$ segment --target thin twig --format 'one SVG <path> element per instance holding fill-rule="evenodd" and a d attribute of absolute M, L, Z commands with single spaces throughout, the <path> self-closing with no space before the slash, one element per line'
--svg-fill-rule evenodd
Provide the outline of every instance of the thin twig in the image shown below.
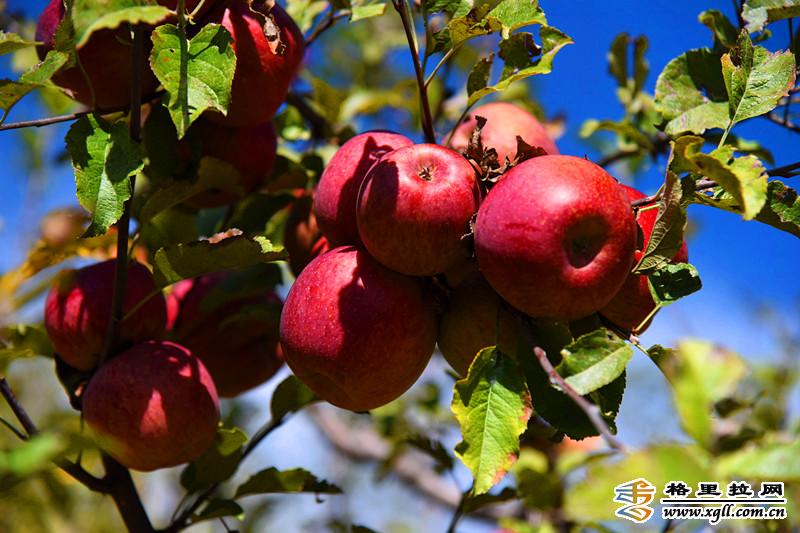
<path fill-rule="evenodd" d="M 9 421 L 2 417 L 0 417 L 0 423 L 3 425 L 13 433 L 21 440 L 26 440 L 27 436 Z"/>
<path fill-rule="evenodd" d="M 101 366 L 110 356 L 118 344 L 122 320 L 127 281 L 128 265 L 128 243 L 133 195 L 135 191 L 136 175 L 130 177 L 130 197 L 125 203 L 122 215 L 117 225 L 117 239 L 114 286 L 110 314 L 109 324 L 99 362 Z M 131 110 L 129 120 L 129 131 L 131 139 L 136 143 L 141 143 L 141 71 L 138 67 L 141 63 L 143 52 L 143 30 L 141 26 L 134 26 L 133 31 L 134 35 L 133 42 L 132 59 Z M 179 0 L 179 9 L 182 14 L 181 6 L 185 6 L 185 0 Z"/>
<path fill-rule="evenodd" d="M 456 528 L 461 519 L 464 515 L 464 508 L 467 500 L 472 490 L 472 486 L 467 491 L 463 492 L 460 499 L 458 504 L 454 511 L 447 529 L 447 533 L 456 533 Z"/>
<path fill-rule="evenodd" d="M 326 139 L 333 135 L 333 128 L 323 116 L 318 113 L 306 102 L 304 97 L 294 92 L 288 92 L 285 102 L 295 108 L 308 123 L 311 127 L 311 136 L 315 139 Z"/>
<path fill-rule="evenodd" d="M 426 142 L 431 143 L 435 143 L 436 139 L 430 105 L 426 86 L 415 38 L 413 21 L 410 14 L 406 0 L 391 0 L 395 9 L 400 15 L 409 46 L 417 82 L 421 107 L 421 115 L 422 127 Z"/>
<path fill-rule="evenodd" d="M 27 440 L 39 433 L 38 429 L 24 408 L 17 399 L 5 378 L 0 378 L 0 393 L 11 409 L 17 419 L 23 427 L 26 434 L 24 434 L 9 424 L 6 425 L 13 430 L 15 434 L 23 440 Z M 109 489 L 109 485 L 106 480 L 95 477 L 78 464 L 65 460 L 56 460 L 54 462 L 58 467 L 91 490 L 96 492 L 107 493 Z"/>
<path fill-rule="evenodd" d="M 604 167 L 625 159 L 641 154 L 642 150 L 619 150 L 603 157 L 596 163 L 600 166 Z M 669 138 L 663 134 L 659 134 L 654 140 L 652 146 L 648 152 L 653 157 L 666 152 L 666 151 L 669 146 Z"/>
<path fill-rule="evenodd" d="M 597 431 L 603 436 L 605 440 L 613 449 L 624 452 L 627 448 L 622 442 L 617 439 L 601 416 L 600 408 L 587 400 L 581 395 L 570 385 L 569 385 L 553 366 L 549 360 L 545 351 L 540 346 L 534 345 L 533 350 L 542 368 L 547 374 L 551 381 L 558 385 L 564 393 L 568 395 L 585 414 Z"/>
<path fill-rule="evenodd" d="M 95 114 L 102 116 L 130 111 L 130 105 L 126 105 L 112 108 L 103 109 L 97 108 L 58 116 L 4 124 L 0 125 L 0 131 L 19 129 L 33 127 L 39 127 L 76 120 L 84 116 Z M 149 103 L 161 98 L 163 91 L 159 91 L 150 98 L 145 102 Z"/>
<path fill-rule="evenodd" d="M 781 126 L 791 131 L 796 133 L 800 133 L 800 126 L 784 120 L 775 113 L 773 112 L 761 116 L 768 120 Z"/>
<path fill-rule="evenodd" d="M 335 13 L 332 8 L 328 13 L 328 15 L 311 33 L 305 40 L 305 47 L 309 48 L 318 37 L 327 30 L 331 28 L 338 20 L 350 16 L 350 11 L 346 10 Z"/>
<path fill-rule="evenodd" d="M 161 531 L 164 533 L 175 533 L 181 530 L 186 526 L 193 515 L 206 500 L 210 499 L 220 486 L 222 482 L 217 482 L 210 486 L 198 495 L 191 505 L 190 505 L 173 520 L 170 525 Z M 243 451 L 240 463 L 273 431 L 282 425 L 288 419 L 288 415 L 279 419 L 270 421 L 257 430 Z"/>

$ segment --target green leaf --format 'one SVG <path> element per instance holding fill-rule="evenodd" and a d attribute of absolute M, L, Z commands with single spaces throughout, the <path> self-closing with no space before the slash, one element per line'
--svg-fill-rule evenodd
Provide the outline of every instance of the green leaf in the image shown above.
<path fill-rule="evenodd" d="M 503 490 L 496 494 L 487 493 L 478 495 L 471 493 L 466 496 L 462 508 L 464 514 L 470 514 L 484 507 L 513 500 L 518 497 L 517 491 L 511 487 L 505 487 Z"/>
<path fill-rule="evenodd" d="M 697 153 L 690 158 L 695 167 L 696 172 L 715 181 L 728 193 L 735 199 L 745 220 L 753 219 L 761 210 L 767 200 L 767 176 L 763 165 L 757 157 L 749 155 L 732 159 L 734 148 L 726 146 L 713 151 L 709 154 Z"/>
<path fill-rule="evenodd" d="M 618 87 L 626 87 L 628 80 L 628 45 L 630 41 L 630 36 L 625 32 L 617 34 L 612 42 L 608 55 L 609 69 L 609 73 L 616 79 Z"/>
<path fill-rule="evenodd" d="M 187 43 L 179 28 L 173 25 L 168 24 L 157 27 L 152 36 L 153 44 L 150 60 L 153 71 L 168 93 L 166 106 L 176 127 L 179 139 L 183 137 L 191 124 L 205 111 L 210 109 L 226 113 L 230 102 L 231 88 L 236 65 L 236 57 L 232 47 L 232 37 L 226 29 L 218 24 L 207 24 Z"/>
<path fill-rule="evenodd" d="M 583 335 L 567 346 L 561 352 L 562 360 L 556 369 L 569 385 L 577 392 L 583 396 L 595 391 L 606 385 L 610 384 L 624 372 L 628 362 L 633 355 L 633 350 L 627 343 L 615 336 L 611 336 L 606 329 L 600 329 Z"/>
<path fill-rule="evenodd" d="M 197 179 L 193 181 L 185 180 L 175 180 L 168 182 L 166 186 L 156 190 L 149 196 L 139 212 L 139 217 L 142 222 L 147 222 L 162 212 L 187 200 L 203 192 L 210 190 L 232 192 L 242 197 L 244 192 L 239 184 L 240 176 L 236 168 L 229 163 L 212 157 L 206 156 L 201 159 L 197 173 Z"/>
<path fill-rule="evenodd" d="M 19 80 L 15 81 L 6 79 L 0 80 L 0 109 L 4 110 L 3 120 L 13 106 L 26 95 L 35 89 L 51 85 L 50 78 L 63 66 L 69 61 L 69 55 L 52 49 L 47 55 L 43 61 L 35 65 L 20 76 Z"/>
<path fill-rule="evenodd" d="M 353 6 L 350 11 L 350 21 L 354 22 L 383 15 L 386 9 L 386 3 L 382 2 L 374 3 Z"/>
<path fill-rule="evenodd" d="M 633 142 L 638 146 L 648 150 L 652 148 L 653 144 L 650 138 L 633 124 L 627 120 L 623 120 L 619 122 L 608 120 L 603 120 L 589 119 L 582 124 L 579 134 L 582 138 L 588 138 L 598 131 L 601 130 L 611 131 Z"/>
<path fill-rule="evenodd" d="M 716 49 L 729 49 L 736 45 L 738 34 L 737 30 L 727 17 L 721 12 L 715 9 L 711 9 L 702 12 L 698 17 L 699 21 L 711 30 L 714 38 L 714 44 Z"/>
<path fill-rule="evenodd" d="M 37 45 L 37 41 L 29 41 L 14 33 L 7 33 L 1 30 L 0 31 L 0 55 L 2 55 L 33 46 Z"/>
<path fill-rule="evenodd" d="M 668 264 L 680 249 L 683 241 L 683 234 L 686 223 L 686 208 L 694 188 L 694 181 L 689 179 L 680 180 L 674 172 L 668 170 L 656 220 L 647 245 L 638 263 L 632 271 L 636 274 L 648 274 Z"/>
<path fill-rule="evenodd" d="M 124 24 L 140 24 L 154 26 L 169 16 L 171 12 L 166 7 L 155 5 L 142 5 L 141 0 L 74 0 L 71 14 L 74 30 L 74 38 L 76 46 L 80 47 L 86 43 L 93 32 L 103 29 L 111 29 L 119 27 Z"/>
<path fill-rule="evenodd" d="M 158 287 L 165 287 L 181 280 L 215 272 L 236 268 L 241 268 L 284 259 L 288 257 L 282 246 L 274 246 L 268 239 L 259 236 L 251 237 L 241 235 L 227 238 L 215 243 L 206 240 L 174 245 L 159 249 L 154 256 L 153 264 L 155 281 Z"/>
<path fill-rule="evenodd" d="M 434 459 L 435 463 L 434 468 L 438 473 L 442 473 L 453 470 L 454 462 L 453 458 L 445 447 L 440 441 L 419 435 L 411 435 L 403 441 Z"/>
<path fill-rule="evenodd" d="M 689 263 L 679 263 L 675 264 L 668 264 L 648 274 L 648 284 L 655 303 L 662 307 L 670 304 L 701 289 L 702 285 L 697 269 Z"/>
<path fill-rule="evenodd" d="M 517 33 L 500 43 L 500 57 L 504 59 L 505 63 L 501 76 L 496 84 L 479 88 L 468 94 L 468 106 L 472 106 L 486 95 L 503 91 L 514 82 L 539 74 L 546 74 L 552 71 L 552 64 L 556 54 L 566 45 L 573 43 L 571 38 L 557 29 L 547 26 L 542 26 L 540 30 L 541 47 L 536 46 L 530 33 Z M 473 83 L 472 87 L 480 87 L 476 77 Z M 480 68 L 486 68 L 485 64 Z M 535 55 L 539 57 L 534 60 Z"/>
<path fill-rule="evenodd" d="M 722 75 L 719 55 L 707 49 L 696 49 L 687 52 L 669 62 L 657 79 L 655 93 L 655 109 L 668 121 L 665 132 L 674 136 L 682 132 L 691 132 L 701 134 L 708 129 L 718 128 L 723 129 L 728 125 L 728 112 L 727 95 Z"/>
<path fill-rule="evenodd" d="M 780 181 L 773 181 L 769 183 L 767 191 L 767 199 L 761 211 L 756 215 L 755 219 L 763 223 L 765 223 L 794 235 L 800 238 L 800 203 L 797 192 Z"/>
<path fill-rule="evenodd" d="M 546 19 L 536 0 L 508 0 L 500 1 L 495 0 L 476 3 L 467 13 L 457 15 L 452 18 L 443 29 L 433 34 L 434 44 L 430 53 L 442 52 L 459 46 L 471 38 L 492 33 L 499 32 L 504 40 L 508 39 L 513 31 L 522 27 L 534 25 L 546 25 Z M 456 5 L 459 14 L 463 11 Z"/>
<path fill-rule="evenodd" d="M 455 448 L 456 454 L 472 472 L 474 478 L 473 493 L 477 495 L 485 493 L 503 478 L 516 459 L 519 452 L 519 437 L 525 430 L 532 412 L 530 396 L 514 360 L 492 347 L 481 350 L 470 366 L 467 377 L 455 383 L 452 408 L 461 428 L 463 439 Z"/>
<path fill-rule="evenodd" d="M 681 423 L 687 434 L 700 444 L 708 448 L 712 447 L 713 433 L 713 421 L 711 416 L 714 405 L 734 392 L 736 385 L 747 373 L 746 363 L 735 353 L 725 350 L 706 341 L 692 340 L 683 342 L 674 350 L 659 349 L 652 357 L 672 385 L 673 397 Z"/>
<path fill-rule="evenodd" d="M 0 350 L 0 373 L 5 373 L 9 365 L 13 360 L 38 356 L 53 357 L 53 347 L 44 328 L 38 325 L 17 324 L 3 327 L 0 331 L 0 342 L 2 346 Z"/>
<path fill-rule="evenodd" d="M 621 504 L 613 501 L 615 493 L 614 489 L 617 485 L 643 477 L 660 490 L 669 481 L 680 480 L 695 488 L 698 482 L 717 479 L 710 470 L 709 459 L 702 449 L 692 446 L 673 444 L 662 444 L 627 454 L 618 460 L 616 456 L 605 460 L 591 463 L 587 466 L 585 475 L 565 494 L 564 509 L 568 517 L 584 523 L 590 520 L 609 521 Z"/>
<path fill-rule="evenodd" d="M 252 476 L 244 483 L 238 487 L 235 494 L 235 498 L 251 495 L 273 493 L 295 493 L 338 494 L 342 493 L 340 488 L 323 480 L 319 480 L 311 473 L 301 468 L 280 471 L 272 467 L 261 471 Z"/>
<path fill-rule="evenodd" d="M 98 115 L 91 114 L 80 118 L 70 128 L 66 137 L 67 148 L 70 154 L 75 174 L 78 201 L 93 217 L 85 236 L 95 236 L 104 234 L 112 224 L 116 223 L 122 215 L 125 203 L 131 196 L 130 178 L 140 172 L 145 167 L 141 147 L 130 138 L 127 124 L 123 121 L 110 123 Z"/>
<path fill-rule="evenodd" d="M 548 464 L 548 460 L 544 453 L 536 449 L 528 447 L 521 452 L 519 461 L 514 465 L 512 472 L 517 481 L 517 489 L 518 495 L 527 510 L 547 510 L 557 507 L 560 503 L 563 488 L 560 477 L 553 474 Z"/>
<path fill-rule="evenodd" d="M 5 475 L 11 475 L 19 477 L 25 477 L 49 468 L 52 461 L 63 455 L 66 450 L 67 444 L 61 438 L 51 433 L 37 435 L 11 449 L 0 450 L 0 479 Z"/>
<path fill-rule="evenodd" d="M 795 70 L 794 57 L 790 51 L 772 53 L 760 46 L 754 48 L 747 32 L 743 31 L 735 48 L 721 57 L 722 72 L 729 98 L 729 108 L 730 124 L 727 129 L 738 122 L 767 113 L 775 108 L 780 98 L 788 94 L 795 81 Z"/>
<path fill-rule="evenodd" d="M 270 407 L 273 421 L 280 420 L 288 414 L 296 412 L 300 410 L 306 406 L 320 400 L 309 388 L 293 375 L 290 375 L 278 385 L 272 395 Z"/>
<path fill-rule="evenodd" d="M 190 464 L 181 472 L 180 481 L 182 486 L 189 491 L 197 491 L 228 479 L 235 473 L 243 454 L 243 447 L 247 441 L 247 435 L 238 428 L 232 428 L 218 427 L 215 444 L 201 456 Z"/>
<path fill-rule="evenodd" d="M 796 440 L 789 442 L 761 443 L 721 456 L 716 465 L 719 476 L 733 477 L 740 479 L 773 481 L 778 480 L 787 482 L 800 481 L 800 441 Z"/>
<path fill-rule="evenodd" d="M 743 6 L 742 15 L 747 24 L 747 30 L 750 32 L 762 31 L 766 24 L 782 19 L 800 16 L 800 0 L 746 0 Z"/>
<path fill-rule="evenodd" d="M 193 523 L 231 516 L 242 518 L 244 517 L 244 511 L 240 505 L 233 500 L 225 499 L 219 499 L 215 498 L 210 500 L 201 510 L 192 516 L 190 522 Z"/>

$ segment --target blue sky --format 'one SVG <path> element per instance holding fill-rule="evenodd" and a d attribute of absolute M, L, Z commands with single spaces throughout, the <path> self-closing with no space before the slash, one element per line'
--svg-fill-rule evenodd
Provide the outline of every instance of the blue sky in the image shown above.
<path fill-rule="evenodd" d="M 800 248 L 796 237 L 753 222 L 745 223 L 738 216 L 694 205 L 689 216 L 696 229 L 689 242 L 690 260 L 699 269 L 705 289 L 665 310 L 642 339 L 646 345 L 661 343 L 670 345 L 687 336 L 698 336 L 717 341 L 752 359 L 777 356 L 773 332 L 758 319 L 758 306 L 769 305 L 794 328 L 800 327 L 800 286 L 796 269 L 800 259 Z M 669 60 L 690 48 L 711 44 L 711 33 L 696 20 L 702 9 L 715 8 L 732 15 L 730 0 L 702 2 L 687 0 L 616 1 L 578 0 L 563 2 L 542 0 L 550 23 L 572 36 L 576 44 L 567 47 L 557 56 L 553 73 L 534 80 L 537 94 L 548 115 L 565 114 L 567 122 L 566 134 L 557 142 L 562 153 L 595 157 L 599 154 L 577 135 L 581 124 L 588 118 L 617 118 L 622 112 L 615 95 L 615 83 L 607 72 L 606 54 L 613 37 L 620 32 L 646 35 L 651 43 L 647 56 L 651 68 L 647 86 L 652 90 L 657 75 Z M 21 145 L 17 132 L 0 134 L 0 238 L 4 239 L 5 251 L 0 256 L 0 270 L 17 263 L 41 212 L 32 211 L 24 184 Z M 629 388 L 619 420 L 623 439 L 634 446 L 678 431 L 669 413 L 669 395 L 660 375 L 650 363 L 637 355 L 630 369 Z M 272 458 L 278 467 L 305 466 L 322 475 L 337 469 L 323 452 L 309 455 L 294 442 L 314 439 L 313 429 L 301 418 L 266 442 L 259 455 Z M 776 166 L 800 161 L 800 136 L 758 119 L 736 128 L 734 132 L 746 138 L 757 138 L 774 152 Z M 42 192 L 44 210 L 74 203 L 74 185 L 70 171 L 62 166 L 50 168 Z M 660 161 L 635 182 L 645 192 L 654 192 L 661 180 L 664 161 Z M 8 120 L 14 121 L 41 116 L 42 110 L 33 99 L 18 106 Z M 38 13 L 45 4 L 44 0 L 9 0 L 7 9 Z M 418 506 L 395 486 L 378 488 L 378 495 L 396 497 L 411 510 Z M 49 152 L 53 157 L 63 149 L 64 126 L 52 128 Z M 448 513 L 420 514 L 425 524 L 446 524 Z M 366 524 L 379 528 L 386 517 L 374 517 L 375 512 L 363 510 Z M 780 44 L 788 42 L 785 25 L 777 25 L 774 30 Z M 247 395 L 255 402 L 262 402 L 270 386 Z M 9 77 L 7 58 L 0 58 L 0 76 Z M 649 427 L 641 427 L 642 420 L 652 421 Z M 402 518 L 415 520 L 413 511 Z M 645 393 L 653 401 L 639 401 Z M 351 509 L 357 516 L 363 509 Z"/>

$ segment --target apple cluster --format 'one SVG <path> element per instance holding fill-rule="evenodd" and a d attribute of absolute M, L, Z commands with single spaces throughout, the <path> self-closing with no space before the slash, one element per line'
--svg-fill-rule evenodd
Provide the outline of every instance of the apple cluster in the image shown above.
<path fill-rule="evenodd" d="M 569 323 L 598 313 L 621 329 L 634 330 L 655 308 L 646 277 L 630 273 L 647 244 L 657 214 L 653 209 L 636 213 L 630 202 L 645 195 L 620 183 L 599 166 L 583 158 L 561 155 L 543 126 L 532 114 L 514 104 L 498 102 L 480 106 L 457 127 L 448 146 L 416 143 L 392 131 L 371 131 L 357 135 L 342 145 L 326 167 L 312 196 L 290 218 L 285 238 L 297 277 L 289 292 L 280 318 L 280 340 L 287 365 L 320 397 L 339 407 L 359 411 L 373 409 L 399 397 L 418 379 L 437 346 L 458 375 L 465 375 L 479 349 L 493 345 L 513 355 L 521 337 L 524 318 Z M 492 178 L 482 166 L 487 155 L 496 162 Z M 686 261 L 685 244 L 674 261 Z"/>
<path fill-rule="evenodd" d="M 278 3 L 269 8 L 263 3 L 246 0 L 206 0 L 195 15 L 189 32 L 195 32 L 207 24 L 219 24 L 231 34 L 236 63 L 228 111 L 224 115 L 215 111 L 207 111 L 193 123 L 186 136 L 174 147 L 178 161 L 171 170 L 174 178 L 195 174 L 202 158 L 213 158 L 231 166 L 238 173 L 237 183 L 230 183 L 223 189 L 211 188 L 194 196 L 187 203 L 197 208 L 218 207 L 232 203 L 259 189 L 275 162 L 277 139 L 271 120 L 285 100 L 291 83 L 302 66 L 305 49 L 303 34 L 291 18 Z M 94 31 L 86 42 L 78 46 L 75 64 L 65 66 L 52 77 L 52 81 L 77 102 L 98 110 L 120 110 L 129 105 L 134 67 L 131 51 L 132 41 L 127 27 Z M 67 13 L 63 0 L 51 0 L 38 20 L 35 39 L 42 43 L 37 49 L 40 59 L 56 46 L 57 32 Z M 141 65 L 134 66 L 139 73 L 143 102 L 150 102 L 157 96 L 158 82 L 149 65 L 151 42 L 148 37 Z M 175 10 L 178 0 L 158 0 L 158 4 Z M 198 7 L 200 0 L 187 0 L 186 7 L 190 12 Z"/>
<path fill-rule="evenodd" d="M 270 379 L 284 363 L 277 335 L 282 300 L 270 290 L 249 288 L 234 272 L 224 272 L 178 282 L 165 298 L 146 265 L 132 260 L 128 265 L 122 319 L 116 346 L 107 346 L 117 261 L 111 260 L 61 272 L 45 300 L 45 325 L 62 369 L 80 378 L 81 384 L 76 390 L 87 427 L 103 449 L 127 467 L 147 471 L 181 464 L 195 459 L 214 442 L 219 419 L 219 397 L 233 397 Z M 228 114 L 206 113 L 194 122 L 185 137 L 172 146 L 176 161 L 170 179 L 195 178 L 203 158 L 213 158 L 236 169 L 236 182 L 221 190 L 206 189 L 185 201 L 191 209 L 227 205 L 260 188 L 273 166 L 278 141 L 270 120 L 284 101 L 303 60 L 304 39 L 297 25 L 279 5 L 270 6 L 245 0 L 211 1 L 187 0 L 186 9 L 200 8 L 189 31 L 196 31 L 207 23 L 218 23 L 230 32 L 236 63 Z M 96 31 L 77 49 L 77 62 L 66 66 L 53 76 L 53 82 L 76 101 L 100 111 L 126 108 L 130 101 L 133 71 L 139 69 L 143 102 L 152 102 L 159 87 L 145 54 L 141 65 L 132 65 L 130 31 L 121 27 Z M 51 0 L 39 18 L 36 34 L 40 59 L 53 49 L 67 12 L 64 0 Z M 149 122 L 157 117 L 159 105 L 144 109 L 146 144 Z M 177 0 L 158 0 L 160 4 L 176 10 Z"/>

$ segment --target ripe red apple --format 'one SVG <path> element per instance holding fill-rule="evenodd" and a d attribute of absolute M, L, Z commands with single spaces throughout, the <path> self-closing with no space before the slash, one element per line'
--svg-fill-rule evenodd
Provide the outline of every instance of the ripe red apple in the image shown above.
<path fill-rule="evenodd" d="M 380 157 L 395 149 L 414 144 L 411 140 L 404 136 L 390 131 L 370 131 L 355 136 L 343 144 L 332 158 L 323 172 L 314 194 L 314 212 L 321 231 L 333 246 L 352 244 L 361 245 L 356 219 L 356 206 L 359 190 L 368 172 Z"/>
<path fill-rule="evenodd" d="M 45 327 L 57 353 L 68 365 L 81 370 L 90 370 L 96 366 L 107 334 L 111 309 L 115 274 L 115 260 L 109 260 L 81 268 L 62 272 L 56 280 L 46 299 L 44 318 Z M 157 291 L 152 275 L 146 267 L 132 260 L 129 264 L 123 313 L 129 313 L 146 298 L 151 297 L 128 318 L 122 322 L 120 332 L 122 344 L 162 338 L 165 329 L 166 317 L 166 306 L 164 296 Z"/>
<path fill-rule="evenodd" d="M 70 97 L 88 106 L 103 109 L 122 107 L 130 103 L 132 78 L 132 43 L 127 24 L 115 29 L 104 29 L 93 33 L 87 42 L 78 49 L 78 58 L 80 65 L 62 69 L 52 77 L 52 81 L 64 90 Z M 63 0 L 51 0 L 42 13 L 38 21 L 35 38 L 44 44 L 37 47 L 39 58 L 43 60 L 47 52 L 53 49 L 56 29 L 65 15 L 65 8 Z M 142 94 L 144 98 L 155 91 L 158 83 L 149 66 L 148 60 L 150 44 L 149 37 L 145 42 L 145 48 L 140 66 Z"/>
<path fill-rule="evenodd" d="M 455 371 L 461 376 L 465 376 L 470 365 L 478 352 L 485 347 L 497 345 L 500 350 L 509 355 L 515 356 L 520 333 L 520 324 L 510 312 L 504 308 L 500 298 L 482 277 L 479 276 L 459 285 L 450 295 L 446 310 L 441 319 L 439 328 L 438 347 L 442 354 Z"/>
<path fill-rule="evenodd" d="M 604 316 L 614 324 L 626 330 L 632 330 L 641 324 L 654 308 L 655 303 L 650 292 L 646 275 L 639 275 L 631 273 L 615 296 L 600 312 Z M 638 211 L 636 219 L 641 232 L 634 256 L 634 264 L 639 261 L 649 241 L 657 216 L 658 209 L 650 209 L 646 211 Z M 633 188 L 620 184 L 630 202 L 646 197 L 646 195 Z M 679 263 L 688 261 L 688 250 L 685 241 L 671 262 Z M 646 324 L 639 332 L 643 331 L 650 324 Z"/>
<path fill-rule="evenodd" d="M 174 340 L 187 348 L 196 356 L 201 359 L 213 378 L 219 395 L 223 397 L 233 397 L 268 380 L 276 373 L 283 363 L 278 342 L 278 329 L 281 301 L 275 293 L 247 291 L 243 293 L 236 286 L 236 279 L 228 273 L 219 273 L 185 280 L 176 284 L 167 298 L 168 327 Z"/>
<path fill-rule="evenodd" d="M 636 224 L 630 203 L 616 181 L 599 166 L 582 158 L 557 155 L 547 155 L 528 160 L 509 171 L 488 194 L 479 211 L 475 229 L 475 246 L 479 267 L 491 286 L 510 304 L 533 317 L 561 320 L 573 320 L 592 314 L 607 305 L 623 284 L 632 266 L 637 236 Z"/>
<path fill-rule="evenodd" d="M 228 113 L 224 116 L 217 113 L 208 115 L 215 121 L 230 126 L 244 126 L 261 124 L 271 119 L 285 99 L 290 85 L 302 64 L 305 44 L 302 33 L 293 20 L 280 5 L 276 4 L 270 9 L 254 4 L 253 8 L 257 13 L 250 9 L 248 0 L 231 0 L 223 3 L 208 17 L 210 21 L 222 24 L 231 34 L 237 61 Z"/>
<path fill-rule="evenodd" d="M 326 237 L 320 232 L 312 208 L 314 196 L 301 190 L 298 194 L 297 199 L 290 207 L 284 230 L 284 246 L 289 254 L 289 265 L 294 275 L 298 276 L 310 261 L 329 250 L 330 246 Z"/>
<path fill-rule="evenodd" d="M 219 417 L 219 407 L 216 389 L 210 375 L 200 360 L 183 347 L 169 342 L 150 341 L 138 344 L 111 359 L 99 369 L 88 383 L 82 400 L 84 421 L 102 448 L 126 467 L 142 471 L 147 471 L 179 465 L 196 459 L 214 443 Z"/>
<path fill-rule="evenodd" d="M 480 188 L 473 169 L 467 160 L 455 151 L 434 144 L 421 144 L 399 148 L 383 156 L 369 172 L 362 185 L 357 206 L 357 220 L 360 237 L 367 251 L 385 266 L 403 274 L 424 276 L 444 272 L 468 255 L 462 237 L 469 232 L 469 223 L 480 203 Z"/>
<path fill-rule="evenodd" d="M 514 104 L 505 102 L 493 102 L 478 107 L 469 113 L 465 120 L 457 128 L 450 145 L 457 150 L 462 150 L 467 147 L 477 124 L 476 116 L 486 117 L 487 121 L 481 132 L 481 137 L 484 147 L 493 148 L 497 151 L 499 162 L 503 163 L 506 157 L 512 161 L 516 158 L 517 144 L 516 136 L 521 136 L 528 145 L 542 148 L 551 156 L 559 153 L 555 144 L 537 118 L 526 110 Z"/>
<path fill-rule="evenodd" d="M 397 398 L 413 385 L 423 371 L 433 352 L 436 340 L 437 321 L 431 299 L 423 290 L 420 281 L 388 270 L 359 248 L 350 246 L 336 248 L 312 261 L 295 281 L 285 302 L 280 324 L 280 337 L 286 362 L 297 377 L 323 399 L 342 408 L 359 411 L 377 408 Z"/>
<path fill-rule="evenodd" d="M 230 190 L 208 190 L 193 197 L 187 202 L 192 206 L 202 208 L 217 207 L 235 202 L 258 190 L 272 170 L 275 161 L 277 148 L 277 138 L 272 123 L 266 122 L 255 126 L 239 127 L 227 127 L 219 125 L 201 117 L 193 126 L 199 139 L 201 157 L 212 157 L 229 164 L 236 170 L 239 176 L 238 186 L 242 191 L 242 197 Z M 190 149 L 184 145 L 184 159 L 188 161 Z"/>

